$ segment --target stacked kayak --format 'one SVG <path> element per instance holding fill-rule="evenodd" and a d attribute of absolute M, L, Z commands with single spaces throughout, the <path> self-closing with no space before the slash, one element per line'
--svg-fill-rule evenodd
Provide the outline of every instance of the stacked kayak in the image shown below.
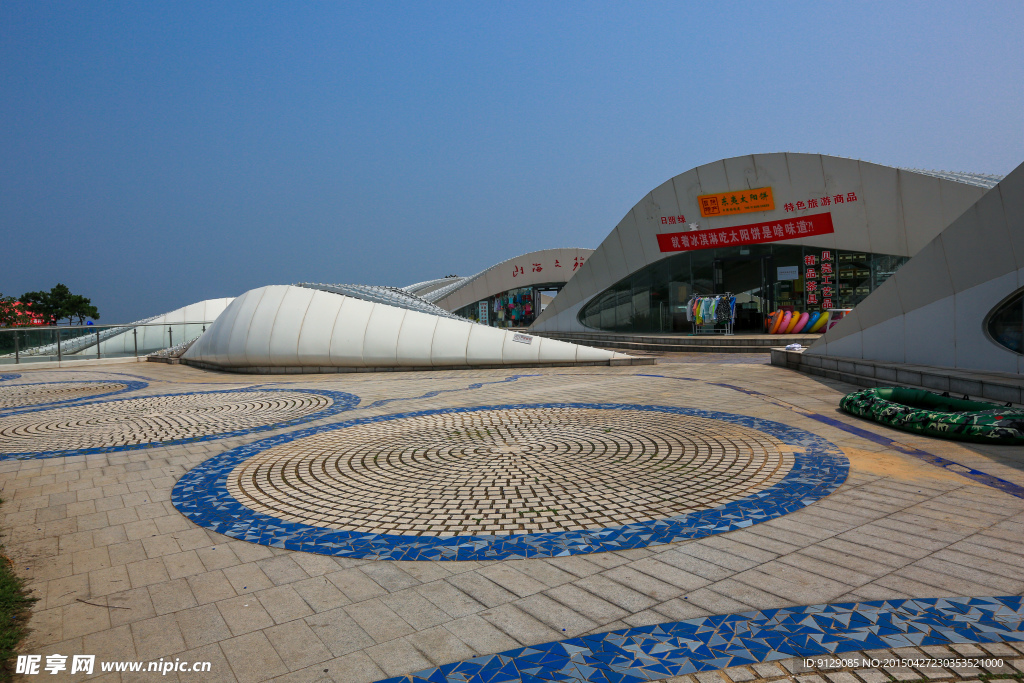
<path fill-rule="evenodd" d="M 800 313 L 780 310 L 770 315 L 766 323 L 766 331 L 770 334 L 816 333 L 823 330 L 827 324 L 830 316 L 828 312 Z"/>
<path fill-rule="evenodd" d="M 845 412 L 902 430 L 942 438 L 1005 445 L 1024 445 L 1024 410 L 987 402 L 953 398 L 924 390 L 898 387 L 888 387 L 863 390 L 845 395 L 839 406 Z"/>

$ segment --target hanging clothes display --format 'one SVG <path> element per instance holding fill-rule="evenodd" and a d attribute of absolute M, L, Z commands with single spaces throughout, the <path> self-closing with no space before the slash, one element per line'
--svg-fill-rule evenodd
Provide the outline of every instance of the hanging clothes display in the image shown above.
<path fill-rule="evenodd" d="M 729 293 L 719 295 L 701 296 L 694 295 L 688 302 L 686 306 L 687 319 L 693 324 L 695 334 L 699 327 L 721 325 L 725 326 L 724 334 L 732 334 L 732 326 L 735 321 L 736 297 Z"/>
<path fill-rule="evenodd" d="M 493 320 L 496 325 L 508 327 L 512 326 L 523 327 L 529 326 L 534 320 L 539 308 L 535 299 L 535 291 L 531 288 L 523 288 L 516 290 L 510 290 L 494 297 L 491 302 L 490 307 L 493 314 Z"/>

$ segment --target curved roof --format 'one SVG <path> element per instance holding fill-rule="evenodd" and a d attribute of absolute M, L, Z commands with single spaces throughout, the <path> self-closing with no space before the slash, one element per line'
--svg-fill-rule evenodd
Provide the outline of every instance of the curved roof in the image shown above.
<path fill-rule="evenodd" d="M 900 167 L 900 170 L 904 170 L 924 175 L 982 187 L 986 189 L 991 189 L 1003 179 L 1003 176 L 990 174 L 970 173 L 972 172 L 940 171 Z"/>
<path fill-rule="evenodd" d="M 512 289 L 540 285 L 566 283 L 594 250 L 583 248 L 557 248 L 531 252 L 503 261 L 471 276 L 449 280 L 447 284 L 423 294 L 423 298 L 448 311 L 457 310 L 465 306 Z M 411 285 L 407 290 L 418 285 Z"/>
<path fill-rule="evenodd" d="M 452 284 L 457 281 L 463 281 L 469 278 L 464 277 L 449 276 L 447 277 L 430 280 L 406 286 L 401 288 L 402 289 L 418 296 L 423 296 L 442 287 Z"/>
<path fill-rule="evenodd" d="M 105 356 L 120 355 L 132 355 L 137 349 L 140 354 L 162 349 L 168 346 L 167 325 L 173 326 L 172 339 L 184 340 L 196 338 L 203 332 L 204 324 L 215 320 L 231 302 L 232 297 L 200 301 L 163 314 L 153 316 L 124 325 L 106 328 L 97 327 L 101 354 Z M 97 336 L 90 334 L 61 342 L 61 353 L 66 356 L 72 356 L 76 354 L 91 355 L 96 353 Z M 22 356 L 56 355 L 57 351 L 55 343 L 20 350 Z"/>
<path fill-rule="evenodd" d="M 575 276 L 535 321 L 531 330 L 568 332 L 586 330 L 576 317 L 582 305 L 629 275 L 674 253 L 658 240 L 660 234 L 670 235 L 691 230 L 755 227 L 777 222 L 793 225 L 813 216 L 830 228 L 807 236 L 780 237 L 786 244 L 912 257 L 983 195 L 997 177 L 980 174 L 906 170 L 853 159 L 816 154 L 772 153 L 730 158 L 699 166 L 668 180 L 648 193 L 624 216 Z M 703 216 L 700 198 L 706 195 L 741 195 L 744 191 L 771 187 L 774 210 L 732 212 Z M 680 236 L 679 250 L 712 248 L 712 232 L 706 245 L 684 247 Z"/>
<path fill-rule="evenodd" d="M 328 292 L 356 298 L 366 301 L 385 304 L 408 310 L 412 310 L 455 319 L 449 312 L 418 296 L 402 289 L 386 286 L 349 284 L 298 283 L 296 286 Z"/>
<path fill-rule="evenodd" d="M 274 285 L 251 290 L 236 298 L 199 339 L 181 356 L 185 360 L 226 368 L 272 371 L 276 368 L 329 370 L 333 368 L 450 367 L 593 363 L 630 358 L 624 354 L 488 327 L 459 318 L 368 299 L 364 290 L 343 294 L 336 288 Z"/>

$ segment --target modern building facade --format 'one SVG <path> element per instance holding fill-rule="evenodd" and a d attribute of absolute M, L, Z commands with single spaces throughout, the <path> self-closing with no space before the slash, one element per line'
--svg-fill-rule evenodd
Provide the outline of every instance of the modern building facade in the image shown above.
<path fill-rule="evenodd" d="M 505 327 L 528 327 L 541 312 L 543 296 L 554 297 L 583 265 L 593 250 L 580 248 L 559 248 L 532 252 L 506 260 L 469 277 L 448 277 L 416 284 L 402 288 L 464 318 L 490 326 Z"/>
<path fill-rule="evenodd" d="M 1024 373 L 1024 167 L 1023 163 L 930 241 L 904 267 L 808 349 L 804 354 L 995 372 Z"/>
<path fill-rule="evenodd" d="M 761 332 L 766 315 L 780 308 L 802 312 L 854 308 L 1000 180 L 996 176 L 901 169 L 850 159 L 813 154 L 778 153 L 731 158 L 694 168 L 656 187 L 631 209 L 530 328 L 537 332 L 691 332 L 693 327 L 685 310 L 692 296 L 730 293 L 736 297 L 735 330 Z"/>

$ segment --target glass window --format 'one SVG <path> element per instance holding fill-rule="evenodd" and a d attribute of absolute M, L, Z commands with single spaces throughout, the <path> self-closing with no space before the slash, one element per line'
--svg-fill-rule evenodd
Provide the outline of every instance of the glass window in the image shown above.
<path fill-rule="evenodd" d="M 630 275 L 592 299 L 579 313 L 578 320 L 587 328 L 623 332 L 690 332 L 692 328 L 686 317 L 686 305 L 691 296 L 730 293 L 736 296 L 736 331 L 762 332 L 764 320 L 776 307 L 789 306 L 800 312 L 821 310 L 826 304 L 832 308 L 853 308 L 907 261 L 906 257 L 772 243 L 737 247 L 695 250 L 671 255 Z"/>
<path fill-rule="evenodd" d="M 986 325 L 988 334 L 995 342 L 1016 353 L 1024 354 L 1024 290 L 1021 290 L 997 307 L 991 312 Z"/>

